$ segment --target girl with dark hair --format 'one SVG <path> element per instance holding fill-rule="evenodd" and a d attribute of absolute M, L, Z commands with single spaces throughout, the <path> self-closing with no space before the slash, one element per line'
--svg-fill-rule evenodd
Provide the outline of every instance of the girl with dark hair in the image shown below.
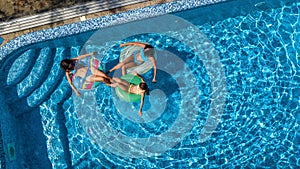
<path fill-rule="evenodd" d="M 120 47 L 129 46 L 138 46 L 142 48 L 139 52 L 137 52 L 133 53 L 133 55 L 128 57 L 122 62 L 118 63 L 118 64 L 108 71 L 105 73 L 107 74 L 111 72 L 120 68 L 122 68 L 122 75 L 124 75 L 126 74 L 126 70 L 133 67 L 138 66 L 145 62 L 145 61 L 149 60 L 151 61 L 153 65 L 154 73 L 152 82 L 156 82 L 156 70 L 157 72 L 156 60 L 154 56 L 155 51 L 153 46 L 151 46 L 151 45 L 139 42 L 127 42 L 129 43 L 121 44 L 120 43 Z"/>
<path fill-rule="evenodd" d="M 141 83 L 137 85 L 132 84 L 126 81 L 119 78 L 112 78 L 112 82 L 111 87 L 119 87 L 124 91 L 133 94 L 141 95 L 140 105 L 138 114 L 141 116 L 142 116 L 142 109 L 144 104 L 144 100 L 145 94 L 148 95 L 149 95 L 149 89 L 147 85 L 141 75 L 140 75 L 135 72 L 134 71 L 134 75 L 138 76 L 141 79 Z"/>
<path fill-rule="evenodd" d="M 102 82 L 109 86 L 110 86 L 111 81 L 110 83 L 111 78 L 104 73 L 98 69 L 98 67 L 91 66 L 87 66 L 81 63 L 80 64 L 80 60 L 92 55 L 97 54 L 97 52 L 92 52 L 94 53 L 86 54 L 82 55 L 75 58 L 62 60 L 60 64 L 60 67 L 65 71 L 67 79 L 71 87 L 78 96 L 81 96 L 80 92 L 77 89 L 74 85 L 74 81 L 75 82 L 79 84 L 75 86 L 81 86 L 86 82 Z"/>

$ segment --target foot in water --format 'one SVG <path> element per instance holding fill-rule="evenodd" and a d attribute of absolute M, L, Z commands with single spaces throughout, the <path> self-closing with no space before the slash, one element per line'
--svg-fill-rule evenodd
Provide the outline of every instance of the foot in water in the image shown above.
<path fill-rule="evenodd" d="M 107 75 L 113 71 L 109 70 L 104 73 Z"/>

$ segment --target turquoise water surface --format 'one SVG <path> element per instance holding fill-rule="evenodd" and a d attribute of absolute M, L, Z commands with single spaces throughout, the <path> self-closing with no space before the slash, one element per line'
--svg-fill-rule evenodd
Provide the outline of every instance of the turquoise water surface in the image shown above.
<path fill-rule="evenodd" d="M 45 136 L 48 156 L 53 168 L 128 168 L 231 168 L 235 166 L 246 168 L 300 168 L 300 84 L 300 62 L 299 58 L 300 28 L 299 17 L 300 3 L 293 3 L 277 8 L 252 11 L 247 14 L 217 21 L 198 24 L 195 14 L 198 9 L 193 9 L 193 18 L 191 26 L 174 31 L 169 31 L 162 34 L 153 32 L 132 35 L 120 40 L 113 40 L 100 44 L 85 42 L 95 36 L 96 31 L 56 40 L 50 44 L 42 43 L 22 52 L 21 56 L 15 61 L 10 70 L 7 81 L 9 85 L 17 84 L 18 97 L 27 97 L 27 104 L 32 107 L 40 105 L 39 112 L 42 118 L 43 132 Z M 107 70 L 117 63 L 120 52 L 119 44 L 127 41 L 143 41 L 152 44 L 157 50 L 157 83 L 152 83 L 152 70 L 144 75 L 151 89 L 150 96 L 146 97 L 143 118 L 137 115 L 139 103 L 128 103 L 120 100 L 112 89 L 101 84 L 96 90 L 84 92 L 81 99 L 71 92 L 63 72 L 59 68 L 59 61 L 69 56 L 74 57 L 83 52 L 99 51 L 97 57 L 101 59 Z M 57 42 L 77 41 L 73 44 L 53 45 Z M 121 76 L 118 71 L 111 76 Z M 32 57 L 36 58 L 35 63 L 31 61 Z M 26 76 L 21 82 L 18 78 Z M 32 64 L 32 69 L 27 67 Z M 40 71 L 43 67 L 45 71 Z"/>

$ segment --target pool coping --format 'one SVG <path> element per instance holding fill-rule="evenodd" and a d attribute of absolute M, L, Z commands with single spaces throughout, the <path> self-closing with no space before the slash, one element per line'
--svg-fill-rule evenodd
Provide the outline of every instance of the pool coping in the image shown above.
<path fill-rule="evenodd" d="M 47 12 L 26 16 L 7 21 L 0 23 L 0 35 L 10 34 L 10 33 L 22 31 L 28 29 L 45 25 L 50 25 L 54 23 L 59 22 L 70 19 L 77 18 L 79 17 L 81 21 L 85 19 L 85 17 L 81 17 L 87 15 L 104 11 L 107 11 L 139 3 L 145 2 L 147 0 L 112 0 L 110 1 L 94 1 L 88 2 L 81 4 L 77 4 L 70 6 L 66 8 L 61 8 L 53 9 Z"/>
<path fill-rule="evenodd" d="M 48 29 L 64 25 L 71 24 L 73 23 L 91 19 L 98 18 L 102 16 L 110 15 L 118 13 L 145 7 L 148 6 L 153 6 L 157 4 L 165 3 L 170 2 L 176 0 L 150 0 L 146 1 L 142 0 L 144 2 L 140 2 L 127 5 L 123 5 L 119 7 L 111 8 L 107 7 L 102 11 L 96 12 L 98 11 L 88 12 L 83 15 L 71 18 L 61 18 L 61 20 L 48 24 L 44 24 L 40 26 L 34 26 L 34 27 L 22 30 L 16 30 L 11 33 L 5 34 L 0 35 L 4 40 L 0 45 L 0 47 L 5 45 L 5 44 L 18 37 L 26 34 L 32 32 L 36 32 L 41 30 Z M 66 9 L 64 8 L 55 8 L 51 10 L 62 9 Z M 41 14 L 37 14 L 38 16 L 43 14 L 42 12 Z M 72 6 L 70 6 L 70 8 L 75 8 Z M 85 3 L 84 5 L 89 5 Z"/>
<path fill-rule="evenodd" d="M 107 27 L 126 23 L 147 18 L 158 16 L 165 14 L 191 9 L 197 7 L 214 4 L 227 1 L 228 0 L 206 0 L 202 1 L 196 0 L 180 0 L 176 1 L 166 3 L 154 5 L 119 13 L 100 17 L 88 20 L 69 24 L 47 29 L 29 33 L 18 37 L 3 45 L 0 49 L 1 56 L 0 57 L 0 63 L 12 52 L 17 49 L 24 46 L 48 40 L 65 37 L 70 35 L 82 33 Z"/>

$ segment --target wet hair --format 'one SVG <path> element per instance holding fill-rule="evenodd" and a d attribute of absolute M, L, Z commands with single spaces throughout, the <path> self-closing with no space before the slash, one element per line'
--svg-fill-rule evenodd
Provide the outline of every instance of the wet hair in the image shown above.
<path fill-rule="evenodd" d="M 154 48 L 154 47 L 148 44 L 145 44 L 144 50 L 145 49 L 151 48 L 149 49 L 153 48 Z"/>
<path fill-rule="evenodd" d="M 148 94 L 149 96 L 149 89 L 146 83 L 144 82 L 143 82 L 139 84 L 139 86 L 141 89 L 147 91 L 145 92 L 147 96 Z"/>
<path fill-rule="evenodd" d="M 63 59 L 60 64 L 61 69 L 63 69 L 65 71 L 69 71 L 74 69 L 74 68 L 72 64 L 76 63 L 75 62 L 75 60 L 67 59 Z M 72 65 L 72 68 L 69 66 Z"/>

